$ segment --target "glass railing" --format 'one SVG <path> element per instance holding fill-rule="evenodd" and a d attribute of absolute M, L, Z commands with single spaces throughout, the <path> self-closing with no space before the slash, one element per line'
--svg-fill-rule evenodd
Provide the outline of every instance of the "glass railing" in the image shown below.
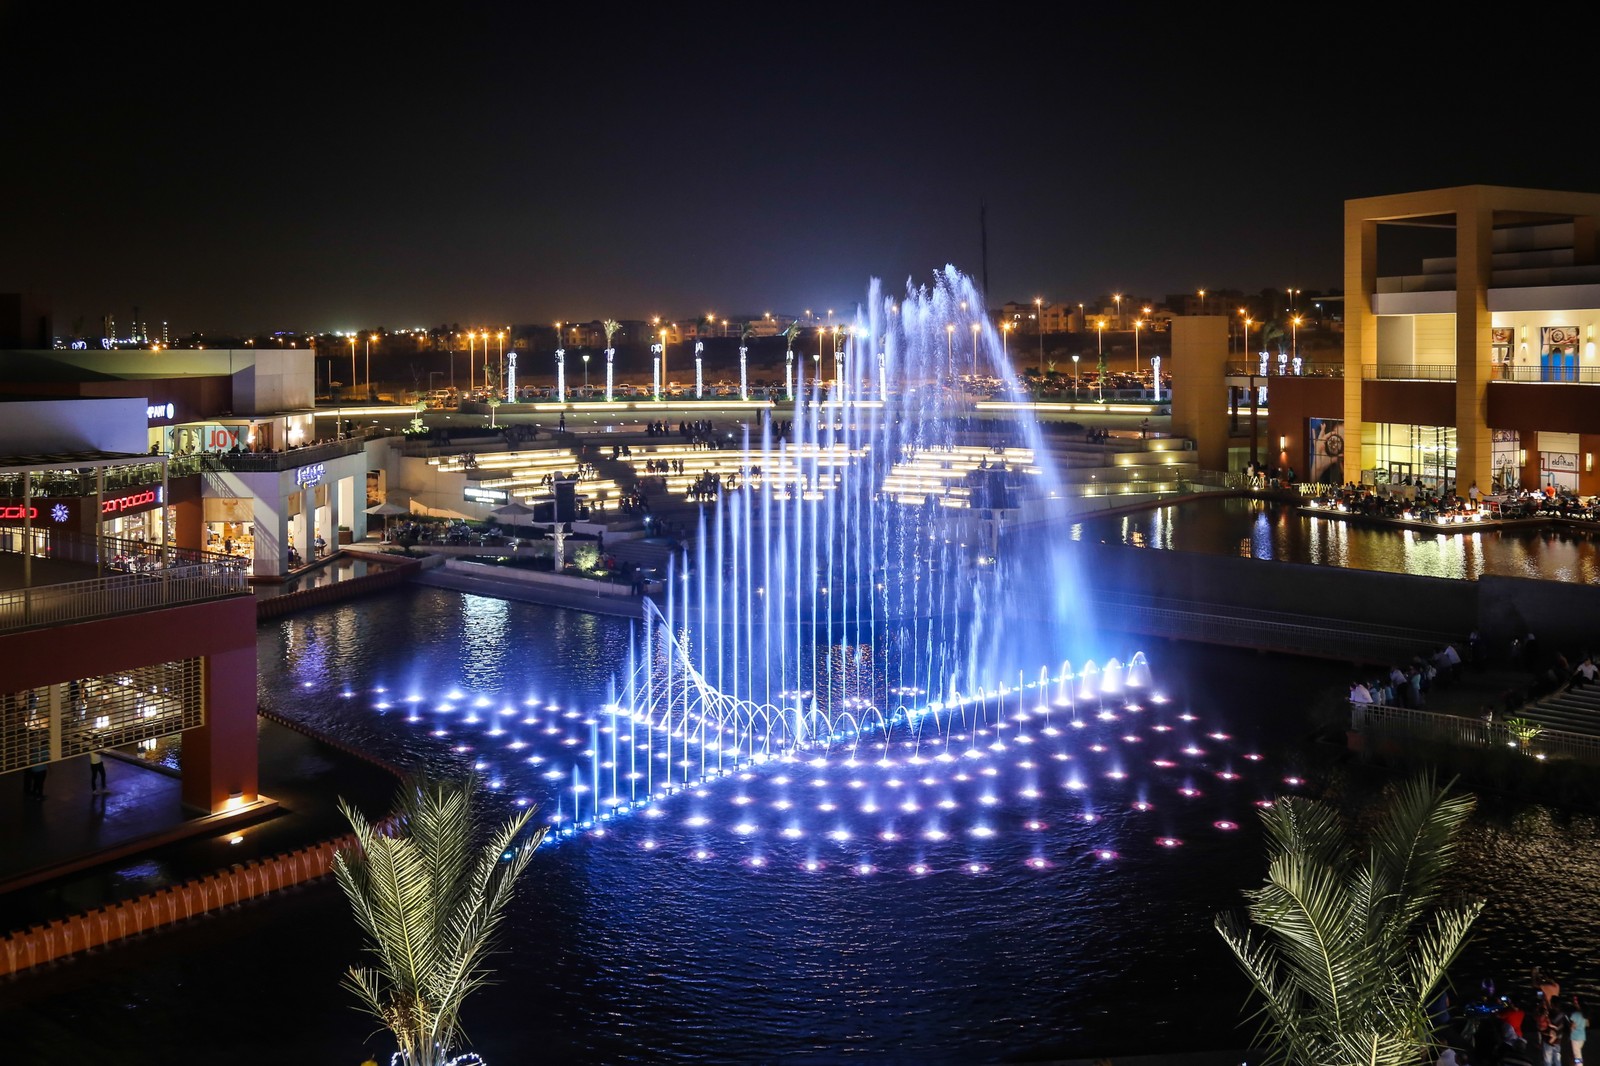
<path fill-rule="evenodd" d="M 207 452 L 197 456 L 203 469 L 214 471 L 253 472 L 278 472 L 336 459 L 361 452 L 365 445 L 365 437 L 357 437 L 346 440 L 319 442 L 282 451 L 254 452 Z"/>
<path fill-rule="evenodd" d="M 1441 381 L 1454 382 L 1457 376 L 1455 364 L 1420 364 L 1381 363 L 1363 365 L 1363 380 Z"/>
<path fill-rule="evenodd" d="M 1272 362 L 1267 363 L 1268 373 L 1263 374 L 1260 361 L 1234 361 L 1227 364 L 1225 374 L 1231 377 L 1344 377 L 1345 369 L 1342 361 L 1303 362 L 1297 371 L 1292 361 L 1282 365 Z"/>
<path fill-rule="evenodd" d="M 1543 383 L 1574 383 L 1591 384 L 1600 383 L 1600 367 L 1578 367 L 1502 364 L 1494 369 L 1490 380 Z"/>

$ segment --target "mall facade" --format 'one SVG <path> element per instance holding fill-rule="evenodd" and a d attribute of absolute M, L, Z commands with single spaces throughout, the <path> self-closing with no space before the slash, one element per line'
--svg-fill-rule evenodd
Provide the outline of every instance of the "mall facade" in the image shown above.
<path fill-rule="evenodd" d="M 1600 195 L 1477 185 L 1347 200 L 1344 214 L 1345 342 L 1342 362 L 1305 363 L 1285 351 L 1260 352 L 1246 362 L 1226 356 L 1226 319 L 1180 318 L 1174 322 L 1174 429 L 1196 439 L 1203 469 L 1241 469 L 1251 457 L 1269 467 L 1294 470 L 1299 481 L 1397 483 L 1452 487 L 1463 496 L 1474 482 L 1484 492 L 1552 487 L 1585 496 L 1600 494 L 1595 455 L 1600 449 L 1600 373 L 1596 350 L 1600 318 L 1600 266 L 1596 237 Z"/>

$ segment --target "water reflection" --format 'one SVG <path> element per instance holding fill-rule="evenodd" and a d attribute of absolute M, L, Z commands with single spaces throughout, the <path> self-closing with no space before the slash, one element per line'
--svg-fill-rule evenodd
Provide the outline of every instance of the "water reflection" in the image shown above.
<path fill-rule="evenodd" d="M 1390 528 L 1305 514 L 1295 507 L 1251 498 L 1198 499 L 1113 517 L 1089 517 L 1070 526 L 1071 539 L 1148 548 L 1187 551 L 1466 580 L 1488 575 L 1590 583 L 1600 582 L 1600 548 L 1594 532 L 1559 528 L 1491 530 L 1451 533 Z"/>

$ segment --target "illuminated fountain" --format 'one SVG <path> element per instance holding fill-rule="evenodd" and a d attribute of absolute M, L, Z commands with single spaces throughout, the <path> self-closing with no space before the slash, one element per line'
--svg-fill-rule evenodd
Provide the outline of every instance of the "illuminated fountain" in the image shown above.
<path fill-rule="evenodd" d="M 890 301 L 875 284 L 835 363 L 835 380 L 802 381 L 789 433 L 768 420 L 727 453 L 740 455 L 714 505 L 703 507 L 690 551 L 670 564 L 663 596 L 647 602 L 600 707 L 562 709 L 523 694 L 414 693 L 376 706 L 384 713 L 409 704 L 407 720 L 449 744 L 517 803 L 538 803 L 557 829 L 547 840 L 626 833 L 653 851 L 657 818 L 680 829 L 659 844 L 694 861 L 733 856 L 754 867 L 776 862 L 813 869 L 983 872 L 993 862 L 1017 861 L 1016 833 L 1037 834 L 1020 851 L 1039 869 L 1073 852 L 1094 863 L 1113 859 L 1126 835 L 1093 835 L 1107 813 L 1150 819 L 1149 846 L 1176 849 L 1197 827 L 1228 833 L 1280 784 L 1252 773 L 1260 759 L 1164 697 L 1141 651 L 1107 648 L 1077 596 L 1071 545 L 1054 521 L 1066 495 L 1035 423 L 979 424 L 947 353 L 949 325 L 980 336 L 978 377 L 997 377 L 1023 398 L 992 329 L 970 280 L 947 268 L 932 287 Z M 1075 826 L 1067 837 L 1044 832 L 1051 824 Z M 529 769 L 543 787 L 526 788 Z"/>

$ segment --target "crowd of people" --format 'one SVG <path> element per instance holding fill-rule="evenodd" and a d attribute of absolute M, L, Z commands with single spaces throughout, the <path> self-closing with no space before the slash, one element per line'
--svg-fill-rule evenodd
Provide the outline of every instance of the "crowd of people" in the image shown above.
<path fill-rule="evenodd" d="M 1447 992 L 1433 1006 L 1433 1017 L 1442 1045 L 1434 1066 L 1582 1066 L 1589 1020 L 1577 995 L 1564 991 L 1558 979 L 1536 966 L 1525 989 L 1498 990 L 1492 977 L 1483 980 L 1474 997 L 1458 1006 Z"/>

